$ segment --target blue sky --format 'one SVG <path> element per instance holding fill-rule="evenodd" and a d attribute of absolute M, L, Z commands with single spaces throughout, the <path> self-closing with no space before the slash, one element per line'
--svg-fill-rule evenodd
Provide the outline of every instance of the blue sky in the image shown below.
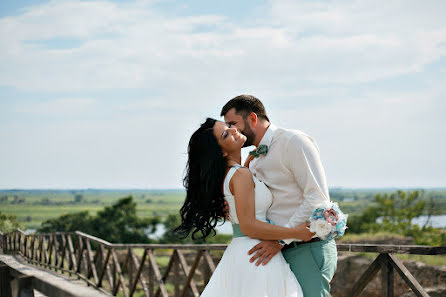
<path fill-rule="evenodd" d="M 446 120 L 444 116 L 446 88 L 446 21 L 443 14 L 446 8 L 445 1 L 300 1 L 282 0 L 260 1 L 97 1 L 4 1 L 0 2 L 0 174 L 0 188 L 181 188 L 188 138 L 207 116 L 219 118 L 220 107 L 228 100 L 241 93 L 253 94 L 263 101 L 275 125 L 302 130 L 313 136 L 318 142 L 329 185 L 333 187 L 446 187 Z"/>

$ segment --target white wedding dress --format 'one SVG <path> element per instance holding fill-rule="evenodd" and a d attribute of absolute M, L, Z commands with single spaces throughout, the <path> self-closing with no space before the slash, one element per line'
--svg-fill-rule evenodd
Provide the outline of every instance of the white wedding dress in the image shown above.
<path fill-rule="evenodd" d="M 208 284 L 202 293 L 200 297 L 303 297 L 303 293 L 299 284 L 284 258 L 280 252 L 272 258 L 270 262 L 265 266 L 261 265 L 257 266 L 249 261 L 252 256 L 248 256 L 248 251 L 261 241 L 249 237 L 241 237 L 233 238 L 231 242 L 225 251 Z M 266 213 L 272 202 L 272 195 L 268 188 L 261 182 L 253 176 L 255 184 L 255 211 L 257 220 L 266 221 Z M 230 193 L 229 182 L 235 172 L 240 166 L 231 167 L 224 181 L 224 191 L 225 199 L 229 205 L 230 220 L 232 224 L 239 224 L 236 212 L 234 196 Z"/>

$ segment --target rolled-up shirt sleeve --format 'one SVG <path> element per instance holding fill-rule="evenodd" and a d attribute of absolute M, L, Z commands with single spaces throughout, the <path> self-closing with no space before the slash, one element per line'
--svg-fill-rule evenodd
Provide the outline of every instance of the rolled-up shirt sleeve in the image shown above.
<path fill-rule="evenodd" d="M 284 157 L 286 164 L 292 173 L 300 189 L 302 190 L 304 199 L 301 205 L 295 211 L 286 226 L 293 227 L 308 221 L 314 210 L 318 207 L 329 203 L 329 193 L 324 170 L 320 159 L 318 147 L 315 142 L 311 137 L 304 134 L 298 134 L 291 137 L 285 151 Z M 294 239 L 288 239 L 284 242 L 289 243 L 295 240 Z"/>

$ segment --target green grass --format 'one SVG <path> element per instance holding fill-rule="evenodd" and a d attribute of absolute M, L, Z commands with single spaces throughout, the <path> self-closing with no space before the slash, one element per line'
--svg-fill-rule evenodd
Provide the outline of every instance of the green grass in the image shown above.
<path fill-rule="evenodd" d="M 167 267 L 170 260 L 170 256 L 165 255 L 167 256 L 156 255 L 155 259 L 158 266 L 163 268 Z"/>
<path fill-rule="evenodd" d="M 404 261 L 417 261 L 422 262 L 428 265 L 435 266 L 446 266 L 446 255 L 416 255 L 400 254 L 395 255 L 400 259 Z"/>
<path fill-rule="evenodd" d="M 24 229 L 35 229 L 39 227 L 43 221 L 54 218 L 61 216 L 60 215 L 83 211 L 88 211 L 93 215 L 107 206 L 109 206 L 116 202 L 121 198 L 132 195 L 137 205 L 137 215 L 141 217 L 150 217 L 157 216 L 164 217 L 169 214 L 178 213 L 185 197 L 184 191 L 178 190 L 130 190 L 126 191 L 122 190 L 21 190 L 9 190 L 11 191 L 0 190 L 0 208 L 3 214 L 15 215 Z M 82 195 L 82 200 L 79 204 L 75 202 L 75 195 Z"/>
<path fill-rule="evenodd" d="M 403 261 L 415 261 L 424 263 L 431 266 L 446 266 L 446 255 L 423 255 L 401 254 L 394 254 L 397 258 Z M 371 260 L 375 260 L 379 254 L 377 253 L 356 253 L 346 252 L 352 255 L 365 257 Z"/>
<path fill-rule="evenodd" d="M 339 243 L 348 242 L 355 243 L 353 242 L 374 241 L 379 241 L 389 239 L 404 239 L 405 237 L 399 234 L 397 234 L 386 232 L 379 232 L 371 234 L 367 233 L 355 234 L 346 234 L 339 239 L 335 240 Z"/>
<path fill-rule="evenodd" d="M 34 229 L 40 226 L 43 221 L 65 214 L 87 210 L 93 215 L 104 207 L 111 205 L 119 199 L 131 195 L 137 204 L 137 214 L 142 217 L 165 216 L 178 212 L 185 198 L 185 190 L 110 190 L 83 189 L 79 190 L 0 190 L 0 210 L 6 214 L 16 215 L 24 229 Z M 379 193 L 394 192 L 394 189 L 331 189 L 330 194 L 333 200 L 338 202 L 345 213 L 359 213 L 367 207 L 373 200 L 373 196 Z M 425 189 L 424 199 L 434 199 L 439 214 L 446 213 L 446 189 Z M 81 202 L 76 204 L 75 200 L 77 195 L 82 195 Z"/>
<path fill-rule="evenodd" d="M 405 237 L 399 234 L 395 234 L 386 232 L 378 232 L 380 233 L 368 234 L 370 233 L 354 234 L 348 234 L 342 237 L 336 243 L 350 242 L 348 243 L 363 242 L 370 242 L 391 240 L 400 239 L 404 239 Z M 437 266 L 446 266 L 446 255 L 424 255 L 402 254 L 394 254 L 400 259 L 404 261 L 418 261 L 424 263 L 428 265 Z M 360 255 L 368 258 L 373 260 L 379 255 L 376 253 L 348 253 L 354 255 Z"/>

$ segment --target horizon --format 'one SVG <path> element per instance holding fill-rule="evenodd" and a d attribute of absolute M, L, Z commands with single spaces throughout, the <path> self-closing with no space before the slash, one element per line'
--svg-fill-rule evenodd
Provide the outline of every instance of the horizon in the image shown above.
<path fill-rule="evenodd" d="M 0 191 L 46 191 L 44 190 L 53 191 L 107 191 L 185 191 L 185 188 L 0 188 Z M 352 187 L 327 187 L 331 190 L 400 190 L 398 189 L 405 190 L 446 190 L 446 186 L 442 187 L 438 187 L 360 187 L 356 188 Z"/>

